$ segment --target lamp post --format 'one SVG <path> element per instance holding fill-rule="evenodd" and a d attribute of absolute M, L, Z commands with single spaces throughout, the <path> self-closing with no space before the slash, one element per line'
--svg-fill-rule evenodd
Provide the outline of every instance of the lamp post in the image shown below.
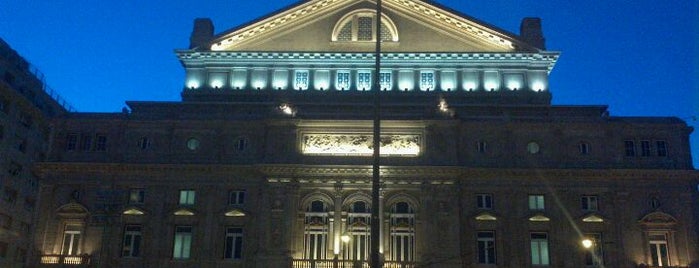
<path fill-rule="evenodd" d="M 339 252 L 342 252 L 343 244 L 345 245 L 349 243 L 351 239 L 351 238 L 347 233 L 343 233 L 340 237 L 341 245 L 340 243 L 340 248 Z M 336 254 L 335 255 L 333 261 L 333 268 L 339 268 L 339 255 L 340 253 Z"/>
<path fill-rule="evenodd" d="M 371 251 L 370 258 L 370 268 L 379 268 L 381 264 L 379 252 L 380 242 L 379 196 L 380 184 L 380 98 L 381 88 L 379 79 L 380 75 L 381 43 L 380 33 L 381 31 L 381 16 L 382 4 L 381 0 L 377 0 L 376 7 L 376 22 L 375 37 L 376 41 L 375 58 L 374 96 L 373 142 L 373 149 L 372 186 L 372 201 L 370 233 L 371 237 L 370 246 Z"/>

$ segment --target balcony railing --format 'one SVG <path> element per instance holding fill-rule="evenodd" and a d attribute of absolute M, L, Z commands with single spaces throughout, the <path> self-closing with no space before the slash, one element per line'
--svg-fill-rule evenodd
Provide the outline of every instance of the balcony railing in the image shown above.
<path fill-rule="evenodd" d="M 292 268 L 369 268 L 369 261 L 338 260 L 329 259 L 325 260 L 295 259 L 294 259 L 292 264 Z M 383 266 L 383 268 L 416 268 L 417 264 L 413 262 L 408 262 L 386 261 Z"/>
<path fill-rule="evenodd" d="M 85 266 L 90 264 L 90 255 L 59 255 L 56 254 L 52 255 L 42 255 L 40 261 L 43 266 L 50 265 L 73 265 L 78 266 L 85 265 Z"/>

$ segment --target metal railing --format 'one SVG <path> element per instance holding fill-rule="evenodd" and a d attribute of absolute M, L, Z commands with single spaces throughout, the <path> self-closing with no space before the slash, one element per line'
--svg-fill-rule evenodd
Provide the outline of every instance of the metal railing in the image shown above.
<path fill-rule="evenodd" d="M 89 265 L 90 263 L 90 255 L 68 255 L 51 254 L 47 255 L 42 255 L 40 261 L 42 265 Z"/>

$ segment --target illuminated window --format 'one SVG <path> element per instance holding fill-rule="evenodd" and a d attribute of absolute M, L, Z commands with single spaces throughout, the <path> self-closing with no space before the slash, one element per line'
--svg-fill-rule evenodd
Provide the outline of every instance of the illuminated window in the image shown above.
<path fill-rule="evenodd" d="M 630 140 L 626 140 L 625 142 L 624 140 L 625 152 L 625 156 L 630 157 L 636 156 L 635 155 L 635 146 L 634 141 Z"/>
<path fill-rule="evenodd" d="M 496 262 L 495 232 L 491 231 L 478 231 L 477 236 L 478 262 L 478 263 L 483 264 L 495 264 Z"/>
<path fill-rule="evenodd" d="M 294 88 L 298 90 L 304 90 L 308 89 L 309 85 L 309 71 L 305 70 L 300 70 L 302 71 L 296 71 L 295 73 L 295 77 Z"/>
<path fill-rule="evenodd" d="M 584 239 L 589 239 L 592 243 L 590 247 L 585 250 L 585 265 L 588 267 L 603 267 L 603 256 L 601 235 L 597 233 L 593 234 L 585 234 Z"/>
<path fill-rule="evenodd" d="M 650 156 L 651 154 L 651 150 L 650 141 L 646 140 L 642 140 L 641 143 L 641 156 L 646 157 Z"/>
<path fill-rule="evenodd" d="M 145 191 L 144 189 L 131 189 L 129 193 L 129 199 L 128 203 L 131 204 L 142 204 L 144 203 Z"/>
<path fill-rule="evenodd" d="M 532 210 L 544 210 L 545 208 L 545 202 L 544 195 L 529 195 L 528 199 L 529 201 L 529 209 Z"/>
<path fill-rule="evenodd" d="M 195 191 L 193 190 L 180 190 L 179 195 L 179 204 L 182 205 L 194 205 L 195 201 Z"/>
<path fill-rule="evenodd" d="M 192 240 L 192 226 L 175 226 L 175 233 L 173 249 L 173 259 L 189 259 L 190 255 Z"/>
<path fill-rule="evenodd" d="M 359 72 L 358 75 L 357 80 L 358 78 L 357 88 L 358 90 L 362 90 L 371 89 L 371 73 L 369 72 Z"/>
<path fill-rule="evenodd" d="M 651 256 L 651 262 L 652 266 L 660 267 L 665 266 L 670 266 L 669 259 L 668 244 L 667 237 L 665 233 L 651 233 L 649 236 L 649 248 Z"/>
<path fill-rule="evenodd" d="M 493 207 L 493 199 L 491 194 L 478 194 L 476 195 L 477 207 L 479 209 L 492 209 Z"/>
<path fill-rule="evenodd" d="M 229 205 L 237 205 L 239 206 L 244 204 L 245 200 L 245 190 L 233 190 L 229 192 Z"/>
<path fill-rule="evenodd" d="M 582 210 L 589 211 L 597 211 L 598 209 L 598 197 L 593 195 L 588 195 L 590 196 L 582 196 L 581 201 L 581 206 Z"/>
<path fill-rule="evenodd" d="M 349 71 L 338 71 L 337 74 L 336 88 L 339 90 L 344 90 L 349 89 L 350 85 L 350 75 Z"/>
<path fill-rule="evenodd" d="M 420 89 L 424 91 L 427 91 L 434 90 L 434 72 L 430 72 L 424 71 L 420 73 Z"/>
<path fill-rule="evenodd" d="M 227 227 L 226 230 L 225 246 L 224 255 L 224 259 L 240 260 L 242 257 L 243 229 L 240 227 Z"/>
<path fill-rule="evenodd" d="M 81 225 L 66 225 L 64 231 L 63 241 L 61 253 L 63 255 L 77 255 L 81 254 L 80 248 L 81 238 Z"/>
<path fill-rule="evenodd" d="M 140 257 L 140 252 L 142 237 L 142 232 L 141 234 L 142 227 L 139 225 L 127 225 L 124 229 L 124 234 L 122 252 L 122 257 Z"/>
<path fill-rule="evenodd" d="M 346 251 L 344 253 L 345 259 L 356 260 L 368 260 L 370 245 L 370 222 L 371 214 L 367 202 L 361 201 L 356 201 L 350 206 L 347 218 L 348 218 L 348 226 L 347 233 L 351 238 L 345 246 Z"/>
<path fill-rule="evenodd" d="M 380 85 L 383 90 L 390 90 L 392 87 L 391 73 L 389 72 L 381 72 L 379 78 Z"/>
<path fill-rule="evenodd" d="M 667 145 L 668 144 L 664 141 L 661 140 L 657 141 L 656 140 L 657 154 L 657 155 L 661 157 L 665 157 L 668 156 Z"/>
<path fill-rule="evenodd" d="M 549 266 L 549 251 L 548 238 L 546 233 L 531 233 L 530 235 L 531 241 L 530 239 L 531 261 L 532 265 L 536 265 Z"/>

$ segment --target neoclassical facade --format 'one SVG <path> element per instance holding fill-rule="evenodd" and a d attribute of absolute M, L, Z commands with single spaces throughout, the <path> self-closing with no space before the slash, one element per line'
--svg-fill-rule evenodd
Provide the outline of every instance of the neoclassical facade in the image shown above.
<path fill-rule="evenodd" d="M 34 168 L 42 179 L 33 265 L 45 267 L 65 264 L 114 267 L 368 267 L 370 240 L 373 91 L 381 90 L 381 138 L 380 247 L 385 267 L 694 267 L 699 263 L 698 202 L 699 173 L 692 167 L 688 135 L 694 130 L 680 119 L 668 117 L 619 117 L 610 115 L 605 106 L 552 106 L 548 77 L 560 53 L 546 50 L 539 18 L 524 18 L 519 34 L 510 33 L 432 2 L 415 0 L 384 0 L 380 31 L 373 1 L 308 0 L 216 35 L 209 19 L 196 19 L 189 48 L 175 51 L 185 71 L 181 102 L 131 101 L 122 113 L 73 113 L 55 118 L 49 157 Z M 374 71 L 374 43 L 382 40 L 381 71 Z"/>

